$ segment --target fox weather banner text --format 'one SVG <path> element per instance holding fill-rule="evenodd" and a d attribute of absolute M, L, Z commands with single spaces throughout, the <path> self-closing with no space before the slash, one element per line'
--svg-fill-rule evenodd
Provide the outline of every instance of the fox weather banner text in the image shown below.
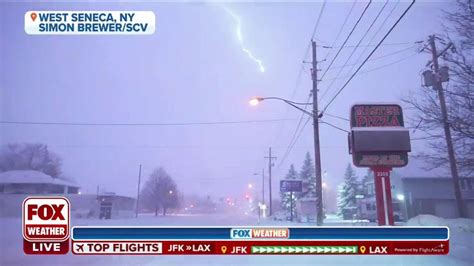
<path fill-rule="evenodd" d="M 25 33 L 32 35 L 140 35 L 144 34 L 146 35 L 153 34 L 155 30 L 155 14 L 151 11 L 29 11 L 25 13 Z"/>

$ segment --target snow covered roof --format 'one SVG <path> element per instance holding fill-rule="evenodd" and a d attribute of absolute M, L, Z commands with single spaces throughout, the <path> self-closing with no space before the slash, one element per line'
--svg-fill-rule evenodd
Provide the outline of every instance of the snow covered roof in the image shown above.
<path fill-rule="evenodd" d="M 39 171 L 29 170 L 14 170 L 0 173 L 0 183 L 7 184 L 25 184 L 29 183 L 34 184 L 52 184 L 63 185 L 67 186 L 78 187 L 78 185 L 74 182 L 69 180 L 54 178 L 44 173 Z"/>

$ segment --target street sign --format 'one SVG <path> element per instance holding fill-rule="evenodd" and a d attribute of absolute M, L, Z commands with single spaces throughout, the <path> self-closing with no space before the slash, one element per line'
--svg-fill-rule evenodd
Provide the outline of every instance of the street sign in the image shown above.
<path fill-rule="evenodd" d="M 351 111 L 351 128 L 354 127 L 403 127 L 404 125 L 403 115 L 401 106 L 397 104 L 357 104 L 352 106 Z"/>
<path fill-rule="evenodd" d="M 301 180 L 280 180 L 280 191 L 283 192 L 302 192 L 303 185 Z"/>

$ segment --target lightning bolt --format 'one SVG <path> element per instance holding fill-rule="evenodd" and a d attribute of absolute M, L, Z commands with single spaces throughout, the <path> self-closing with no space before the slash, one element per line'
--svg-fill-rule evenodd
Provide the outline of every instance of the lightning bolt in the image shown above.
<path fill-rule="evenodd" d="M 238 16 L 233 12 L 229 9 L 225 7 L 222 8 L 234 19 L 234 20 L 236 24 L 236 35 L 241 47 L 241 50 L 248 55 L 248 57 L 252 60 L 258 65 L 260 72 L 265 72 L 265 68 L 262 61 L 253 55 L 251 51 L 246 47 L 245 46 L 243 41 L 242 32 L 241 20 L 239 16 Z"/>

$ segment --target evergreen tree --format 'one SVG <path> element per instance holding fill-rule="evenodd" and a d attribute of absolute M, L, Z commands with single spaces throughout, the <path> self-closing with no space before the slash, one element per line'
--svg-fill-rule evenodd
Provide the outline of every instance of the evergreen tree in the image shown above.
<path fill-rule="evenodd" d="M 349 163 L 344 176 L 344 182 L 340 192 L 338 205 L 339 215 L 342 215 L 343 208 L 357 207 L 356 195 L 358 194 L 359 190 L 359 183 L 357 177 L 353 168 Z"/>
<path fill-rule="evenodd" d="M 310 197 L 316 197 L 316 186 L 315 167 L 314 167 L 312 159 L 309 152 L 307 152 L 307 153 L 300 172 L 300 178 L 303 182 L 308 184 L 308 189 L 307 191 L 302 193 L 301 197 L 309 198 Z"/>
<path fill-rule="evenodd" d="M 338 211 L 337 215 L 342 217 L 342 208 L 340 206 L 344 205 L 342 203 L 342 198 L 344 187 L 344 183 L 337 185 L 337 203 Z"/>
<path fill-rule="evenodd" d="M 291 192 L 280 192 L 281 202 L 281 206 L 284 211 L 290 216 L 291 214 L 291 205 L 293 205 L 293 217 L 296 217 L 296 200 L 298 196 L 296 192 L 293 192 L 293 204 L 291 204 Z M 298 179 L 298 174 L 295 169 L 293 163 L 290 167 L 285 179 Z"/>

